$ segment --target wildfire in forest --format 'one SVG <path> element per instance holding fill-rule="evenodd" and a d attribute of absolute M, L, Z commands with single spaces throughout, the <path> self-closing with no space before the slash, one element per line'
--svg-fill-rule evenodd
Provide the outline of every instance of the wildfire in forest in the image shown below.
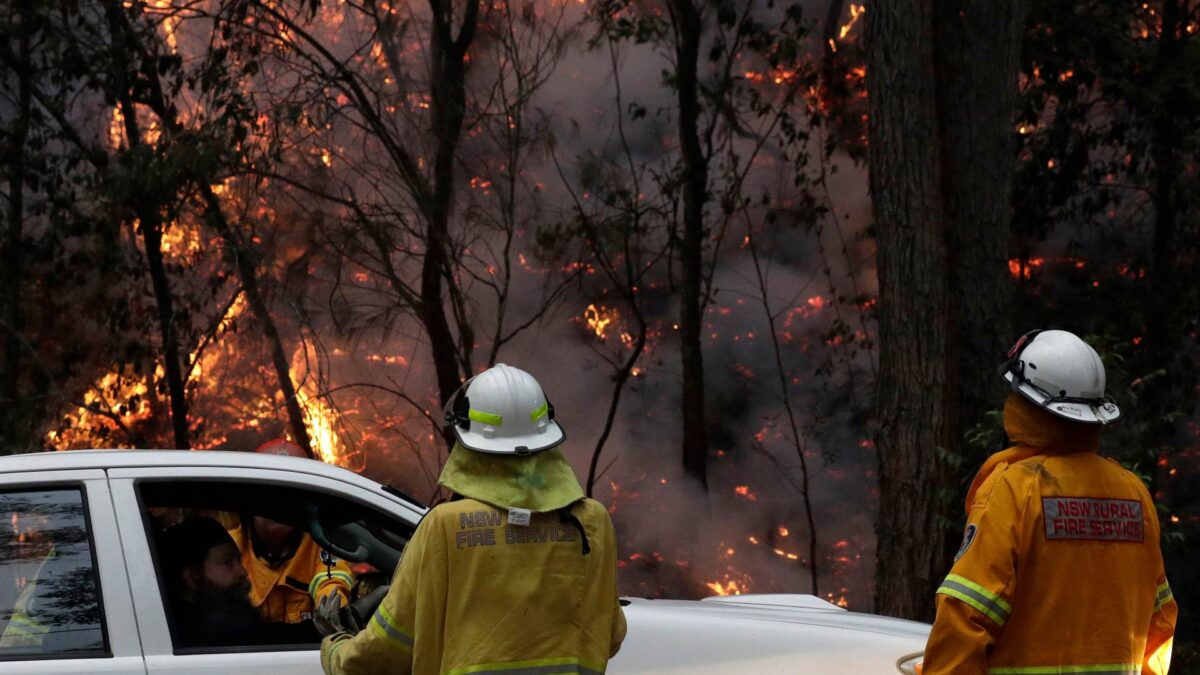
<path fill-rule="evenodd" d="M 181 327 L 187 339 L 181 342 L 193 448 L 202 449 L 234 447 L 250 437 L 289 432 L 290 426 L 279 383 L 255 316 L 249 310 L 235 270 L 222 260 L 221 240 L 197 218 L 182 211 L 163 224 L 162 254 L 179 271 L 171 281 L 181 295 L 194 291 L 183 284 L 184 272 L 203 265 L 196 274 L 227 280 L 225 286 L 208 289 L 217 304 L 227 305 L 223 315 Z M 389 432 L 413 438 L 417 452 L 438 450 L 435 435 L 413 435 L 404 420 L 429 415 L 430 402 L 415 394 L 415 411 L 378 413 L 386 396 L 354 398 L 330 391 L 348 383 L 329 362 L 342 357 L 364 367 L 379 385 L 385 379 L 426 378 L 422 339 L 407 327 L 387 336 L 386 347 L 339 341 L 341 349 L 316 350 L 307 331 L 322 330 L 290 315 L 276 296 L 286 357 L 282 357 L 294 387 L 311 447 L 317 459 L 363 472 L 368 454 L 396 439 Z M 782 520 L 793 524 L 792 514 L 766 513 L 778 493 L 758 476 L 728 474 L 711 492 L 747 514 L 721 514 L 738 528 L 715 536 L 695 549 L 644 546 L 619 562 L 624 571 L 649 566 L 660 577 L 648 587 L 655 594 L 676 592 L 682 588 L 692 595 L 707 592 L 725 596 L 793 588 L 796 571 L 809 563 L 804 530 L 777 524 Z M 45 438 L 50 446 L 61 449 L 85 447 L 141 447 L 170 438 L 170 400 L 160 356 L 152 343 L 143 355 L 124 363 L 103 365 L 88 372 L 75 406 Z M 586 338 L 585 348 L 596 349 L 593 338 L 618 353 L 644 343 L 637 365 L 628 365 L 635 379 L 621 414 L 636 406 L 629 402 L 661 385 L 646 370 L 671 372 L 666 357 L 649 357 L 658 342 L 673 340 L 671 316 L 643 310 L 637 315 L 597 302 L 568 318 Z M 398 56 L 373 40 L 367 49 L 349 50 L 341 26 L 349 12 L 345 3 L 329 3 L 317 11 L 314 32 L 328 39 L 330 48 L 352 51 L 345 67 L 367 67 L 380 86 L 380 109 L 397 121 L 408 115 L 428 115 L 435 99 L 420 90 L 391 91 L 384 85 L 414 87 L 414 82 L 398 83 L 390 77 L 401 69 L 391 59 L 421 58 L 424 47 L 417 39 L 404 39 Z M 291 214 L 253 202 L 240 178 L 223 178 L 211 186 L 231 215 L 259 220 L 264 225 L 245 238 L 263 252 L 259 270 L 268 284 L 290 273 L 315 279 L 329 272 L 318 263 L 308 263 L 309 252 L 278 254 L 264 233 L 286 229 Z M 359 168 L 360 138 L 338 137 L 340 130 L 314 110 L 304 109 L 293 123 L 305 136 L 294 153 L 302 166 L 320 177 L 321 187 L 342 188 L 335 181 Z M 704 334 L 714 351 L 730 344 L 751 353 L 771 334 L 749 317 L 754 303 L 724 293 L 706 309 Z M 803 320 L 823 320 L 848 306 L 834 290 L 812 288 L 795 297 L 781 311 L 785 344 L 798 353 L 821 349 L 840 346 L 841 337 L 827 341 L 801 327 Z M 518 238 L 512 252 L 513 270 L 541 280 L 573 275 L 599 286 L 605 276 L 587 261 L 553 259 L 529 248 Z M 604 479 L 611 487 L 610 512 L 645 513 L 653 490 L 676 490 L 687 481 L 658 474 L 625 483 L 628 473 L 620 474 L 622 484 Z M 504 173 L 514 168 L 486 157 L 477 164 L 467 164 L 456 189 L 478 203 L 506 190 Z M 749 427 L 734 431 L 745 445 L 735 439 L 713 453 L 725 467 L 738 467 L 740 447 L 753 446 L 759 453 L 782 439 L 778 424 L 753 419 Z M 167 14 L 178 2 L 153 0 L 148 11 L 158 11 L 158 27 L 171 53 L 187 53 L 191 30 L 183 14 Z M 778 93 L 806 81 L 806 72 L 794 63 L 773 68 L 762 64 L 743 72 L 746 81 Z M 762 387 L 772 372 L 759 359 L 739 354 L 737 361 L 723 371 L 737 375 L 731 386 Z M 386 276 L 385 265 L 355 265 L 342 280 L 360 292 L 378 287 Z M 118 104 L 101 123 L 101 138 L 107 121 L 108 142 L 115 153 L 130 145 L 123 108 Z M 152 146 L 167 136 L 147 109 L 135 107 L 143 142 Z M 838 28 L 836 41 L 847 41 L 866 10 L 863 4 L 850 4 L 847 21 Z M 246 145 L 267 141 L 252 137 L 284 122 L 263 111 Z M 432 174 L 433 154 L 424 147 L 414 150 L 415 170 Z M 344 92 L 329 91 L 327 105 L 344 113 L 354 103 Z M 497 261 L 487 260 L 479 266 L 482 284 L 502 276 Z M 424 255 L 423 242 L 407 240 L 394 245 L 396 254 Z M 278 30 L 285 44 L 299 43 L 298 31 L 269 25 L 263 31 Z M 474 366 L 478 368 L 489 336 L 478 330 Z M 374 425 L 356 425 L 358 410 L 375 408 Z M 644 287 L 665 295 L 670 282 L 648 277 Z M 489 242 L 471 241 L 465 255 L 482 257 Z M 673 413 L 648 405 L 639 413 L 657 420 Z M 480 137 L 480 127 L 464 129 L 464 145 Z M 473 68 L 486 68 L 483 54 L 472 48 Z M 864 78 L 862 67 L 847 70 L 847 80 Z M 772 576 L 759 570 L 781 568 L 793 577 Z M 720 537 L 736 546 L 707 547 Z M 466 219 L 478 215 L 459 210 L 453 217 Z M 546 175 L 539 175 L 538 192 L 545 192 Z M 502 124 L 513 130 L 515 120 L 510 114 Z M 596 190 L 582 199 L 601 202 Z M 640 204 L 655 197 L 636 193 Z M 380 3 L 382 9 L 397 15 L 398 9 Z M 727 565 L 736 555 L 740 570 Z M 630 332 L 648 324 L 637 338 Z M 597 292 L 595 299 L 616 297 Z M 376 471 L 388 462 L 374 461 Z M 754 509 L 765 509 L 762 515 L 750 515 Z M 181 119 L 188 123 L 187 113 L 180 110 Z M 845 551 L 831 552 L 841 560 Z M 304 306 L 296 314 L 313 311 Z M 575 296 L 575 308 L 584 303 Z M 322 216 L 340 217 L 336 211 Z"/>

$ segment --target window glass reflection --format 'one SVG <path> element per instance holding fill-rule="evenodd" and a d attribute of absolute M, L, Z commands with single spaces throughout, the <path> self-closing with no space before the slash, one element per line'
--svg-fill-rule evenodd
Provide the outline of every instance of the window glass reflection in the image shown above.
<path fill-rule="evenodd" d="M 76 489 L 0 492 L 0 658 L 45 655 L 79 656 L 106 651 L 95 575 L 81 490 Z"/>

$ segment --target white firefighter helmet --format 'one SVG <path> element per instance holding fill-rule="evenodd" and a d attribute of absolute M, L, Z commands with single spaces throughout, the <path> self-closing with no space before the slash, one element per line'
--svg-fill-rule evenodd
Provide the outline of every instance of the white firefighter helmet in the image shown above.
<path fill-rule="evenodd" d="M 1035 330 L 1022 336 L 1008 353 L 1009 360 L 1003 368 L 1003 376 L 1013 390 L 1043 409 L 1066 420 L 1090 424 L 1106 424 L 1117 421 L 1121 411 L 1114 401 L 1105 394 L 1106 380 L 1104 365 L 1096 351 L 1073 333 L 1059 330 Z"/>
<path fill-rule="evenodd" d="M 445 420 L 453 429 L 460 444 L 471 450 L 484 453 L 526 455 L 550 449 L 565 441 L 565 433 L 554 419 L 554 410 L 537 380 L 527 372 L 504 364 L 498 364 L 467 381 L 451 398 L 446 407 Z"/>

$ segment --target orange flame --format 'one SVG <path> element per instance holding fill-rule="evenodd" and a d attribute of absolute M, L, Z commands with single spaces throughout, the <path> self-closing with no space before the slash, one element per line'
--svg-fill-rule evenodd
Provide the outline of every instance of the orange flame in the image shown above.
<path fill-rule="evenodd" d="M 744 588 L 735 580 L 730 580 L 724 584 L 719 581 L 707 582 L 705 586 L 719 596 L 743 595 L 748 590 Z"/>
<path fill-rule="evenodd" d="M 751 501 L 757 501 L 757 495 L 746 485 L 742 485 L 734 487 L 734 492 L 739 496 L 744 497 Z"/>
<path fill-rule="evenodd" d="M 607 328 L 615 319 L 619 318 L 619 314 L 617 310 L 607 308 L 590 303 L 583 313 L 583 318 L 586 323 L 588 328 L 602 341 L 607 340 Z"/>

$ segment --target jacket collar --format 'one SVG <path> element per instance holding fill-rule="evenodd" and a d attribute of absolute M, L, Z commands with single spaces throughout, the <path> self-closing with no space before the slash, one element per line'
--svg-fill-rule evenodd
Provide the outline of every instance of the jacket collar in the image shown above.
<path fill-rule="evenodd" d="M 556 448 L 526 456 L 494 455 L 472 451 L 456 443 L 439 478 L 439 484 L 460 495 L 481 501 L 502 509 L 521 508 L 536 512 L 549 512 L 565 507 L 585 497 L 578 481 L 560 449 Z"/>

